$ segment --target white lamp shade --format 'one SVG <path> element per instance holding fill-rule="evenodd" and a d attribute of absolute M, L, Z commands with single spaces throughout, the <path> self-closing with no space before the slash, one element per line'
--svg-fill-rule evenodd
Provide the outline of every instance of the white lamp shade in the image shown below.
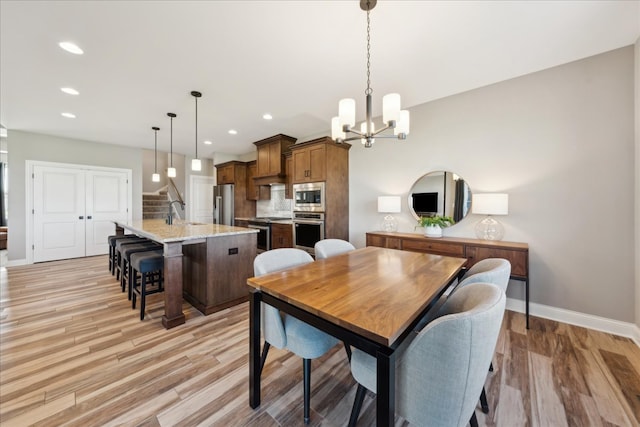
<path fill-rule="evenodd" d="M 176 169 L 172 167 L 169 167 L 167 170 L 167 176 L 171 178 L 177 177 L 176 176 Z"/>
<path fill-rule="evenodd" d="M 401 196 L 378 196 L 378 213 L 401 213 Z"/>
<path fill-rule="evenodd" d="M 408 110 L 401 110 L 400 113 L 399 118 L 394 129 L 394 134 L 397 135 L 403 133 L 408 136 L 410 129 L 410 114 Z"/>
<path fill-rule="evenodd" d="M 192 162 L 191 167 L 192 171 L 200 171 L 202 170 L 202 166 L 201 161 L 200 159 L 192 159 Z"/>
<path fill-rule="evenodd" d="M 400 109 L 401 99 L 399 93 L 391 93 L 383 96 L 383 121 L 386 125 L 392 120 L 398 121 L 400 117 Z"/>
<path fill-rule="evenodd" d="M 334 140 L 341 139 L 345 139 L 347 135 L 343 132 L 342 127 L 340 121 L 340 117 L 333 117 L 331 122 L 331 126 L 332 138 Z"/>
<path fill-rule="evenodd" d="M 339 112 L 340 124 L 343 125 L 347 124 L 351 127 L 355 126 L 355 99 L 350 98 L 346 98 L 339 101 Z"/>
<path fill-rule="evenodd" d="M 152 182 L 160 182 L 160 175 L 157 173 L 153 173 L 152 176 Z"/>
<path fill-rule="evenodd" d="M 472 213 L 476 214 L 495 215 L 508 215 L 508 194 L 502 193 L 486 193 L 482 194 L 472 194 Z"/>

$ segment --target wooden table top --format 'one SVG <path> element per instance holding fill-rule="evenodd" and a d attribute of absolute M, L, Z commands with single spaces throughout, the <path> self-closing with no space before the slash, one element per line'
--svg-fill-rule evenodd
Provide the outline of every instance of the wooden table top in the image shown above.
<path fill-rule="evenodd" d="M 206 238 L 249 233 L 258 233 L 258 230 L 241 227 L 237 227 L 219 224 L 203 223 L 193 223 L 186 221 L 176 221 L 171 225 L 166 224 L 165 219 L 148 219 L 144 220 L 134 220 L 129 222 L 119 221 L 114 222 L 119 226 L 131 231 L 138 235 L 148 238 L 161 243 L 167 243 L 200 239 Z"/>
<path fill-rule="evenodd" d="M 456 275 L 465 263 L 467 259 L 375 247 L 366 247 L 337 256 L 282 271 L 248 279 L 248 285 L 263 292 L 267 293 L 381 344 L 391 346 L 432 300 Z"/>

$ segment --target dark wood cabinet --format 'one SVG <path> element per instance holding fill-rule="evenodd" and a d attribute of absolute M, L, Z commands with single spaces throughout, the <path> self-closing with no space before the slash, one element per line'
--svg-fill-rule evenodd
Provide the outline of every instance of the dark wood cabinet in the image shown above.
<path fill-rule="evenodd" d="M 266 200 L 270 199 L 271 195 L 271 191 L 270 186 L 262 185 L 256 185 L 255 178 L 257 171 L 257 161 L 247 162 L 247 200 Z"/>
<path fill-rule="evenodd" d="M 293 169 L 292 163 L 293 163 L 291 150 L 285 154 L 285 171 L 286 175 L 285 182 L 285 199 L 293 199 L 293 191 L 292 187 L 293 183 L 292 177 Z"/>
<path fill-rule="evenodd" d="M 511 264 L 511 279 L 525 281 L 525 307 L 528 329 L 529 299 L 529 249 L 526 243 L 498 241 L 489 241 L 476 239 L 451 237 L 431 238 L 419 234 L 411 233 L 385 232 L 368 232 L 366 236 L 366 246 L 373 246 L 410 251 L 430 253 L 464 258 L 468 259 L 464 267 L 469 268 L 479 261 L 488 258 L 500 258 L 507 259 Z"/>
<path fill-rule="evenodd" d="M 291 147 L 292 165 L 292 184 L 311 182 L 325 182 L 325 238 L 333 238 L 349 240 L 349 162 L 348 155 L 351 145 L 345 143 L 337 144 L 329 137 L 323 137 L 297 144 Z"/>
<path fill-rule="evenodd" d="M 284 154 L 289 151 L 291 146 L 295 143 L 296 139 L 283 134 L 279 134 L 272 137 L 259 141 L 253 143 L 257 148 L 257 167 L 254 179 L 257 185 L 264 184 L 281 183 L 285 183 L 285 161 Z"/>
<path fill-rule="evenodd" d="M 248 197 L 247 178 L 247 163 L 238 161 L 231 161 L 215 165 L 216 169 L 216 181 L 218 185 L 229 184 L 234 184 L 234 217 L 252 217 L 256 215 L 256 203 Z"/>
<path fill-rule="evenodd" d="M 326 150 L 326 145 L 322 144 L 315 144 L 296 150 L 292 153 L 293 163 L 293 172 L 292 183 L 318 182 L 325 181 L 327 177 Z"/>
<path fill-rule="evenodd" d="M 293 224 L 271 223 L 271 249 L 284 248 L 288 248 L 293 247 Z"/>
<path fill-rule="evenodd" d="M 216 165 L 216 170 L 217 170 L 216 174 L 217 184 L 221 185 L 224 184 L 235 184 L 235 166 L 232 162 L 228 162 L 220 165 Z"/>

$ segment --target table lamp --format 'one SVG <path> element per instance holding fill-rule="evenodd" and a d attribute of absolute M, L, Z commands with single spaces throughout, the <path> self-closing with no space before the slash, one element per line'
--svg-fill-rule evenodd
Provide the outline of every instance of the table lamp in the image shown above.
<path fill-rule="evenodd" d="M 398 225 L 397 221 L 390 213 L 401 213 L 401 196 L 378 196 L 378 213 L 386 213 L 382 222 L 382 231 L 392 232 L 397 231 Z"/>
<path fill-rule="evenodd" d="M 479 239 L 490 240 L 494 240 L 498 241 L 503 239 L 504 233 L 504 228 L 502 224 L 491 216 L 494 215 L 508 215 L 508 194 L 502 193 L 486 193 L 482 194 L 472 194 L 472 213 L 477 214 L 483 214 L 488 216 L 475 225 L 475 231 L 476 235 Z"/>

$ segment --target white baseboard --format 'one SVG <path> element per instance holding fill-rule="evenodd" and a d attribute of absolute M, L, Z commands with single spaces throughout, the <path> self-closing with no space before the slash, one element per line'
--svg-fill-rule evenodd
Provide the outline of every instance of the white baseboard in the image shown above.
<path fill-rule="evenodd" d="M 640 347 L 640 328 L 635 324 L 582 313 L 535 303 L 530 303 L 530 315 L 531 315 L 570 324 L 630 338 Z M 523 300 L 507 298 L 506 308 L 515 312 L 525 313 L 525 303 Z"/>
<path fill-rule="evenodd" d="M 26 259 L 20 259 L 18 260 L 12 260 L 7 262 L 7 267 L 19 266 L 23 265 L 27 265 L 28 263 Z"/>

